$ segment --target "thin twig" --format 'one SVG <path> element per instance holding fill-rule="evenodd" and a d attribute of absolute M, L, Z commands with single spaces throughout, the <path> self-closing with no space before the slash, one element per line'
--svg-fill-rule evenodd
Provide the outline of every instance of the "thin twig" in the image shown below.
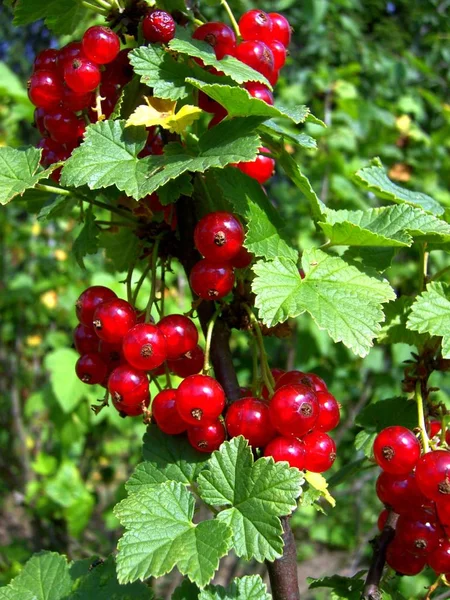
<path fill-rule="evenodd" d="M 382 592 L 380 588 L 380 583 L 383 571 L 385 565 L 387 548 L 395 535 L 395 530 L 398 518 L 398 514 L 390 510 L 386 523 L 382 532 L 373 542 L 373 557 L 366 579 L 365 585 L 361 599 L 364 600 L 382 600 Z"/>

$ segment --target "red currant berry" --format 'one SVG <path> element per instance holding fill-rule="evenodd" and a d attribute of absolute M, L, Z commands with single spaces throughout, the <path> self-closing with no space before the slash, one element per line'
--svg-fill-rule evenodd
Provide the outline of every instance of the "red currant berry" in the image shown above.
<path fill-rule="evenodd" d="M 117 343 L 121 342 L 128 331 L 135 325 L 136 319 L 136 314 L 134 309 L 127 301 L 116 298 L 116 299 L 101 304 L 95 311 L 93 318 L 93 322 L 94 328 L 99 338 L 110 343 Z"/>
<path fill-rule="evenodd" d="M 73 336 L 74 344 L 75 348 L 80 355 L 98 353 L 99 349 L 99 341 L 98 337 L 92 327 L 86 326 L 80 323 L 76 327 L 73 332 Z"/>
<path fill-rule="evenodd" d="M 167 316 L 160 320 L 157 326 L 166 339 L 167 345 L 167 358 L 171 360 L 175 360 L 196 348 L 198 341 L 198 332 L 196 327 L 192 320 L 185 316 L 177 314 Z"/>
<path fill-rule="evenodd" d="M 310 378 L 307 373 L 302 372 L 300 371 L 295 370 L 291 371 L 288 371 L 282 374 L 278 379 L 275 386 L 275 391 L 286 385 L 304 385 L 308 386 L 312 389 L 314 389 Z"/>
<path fill-rule="evenodd" d="M 251 96 L 255 98 L 259 99 L 265 102 L 270 105 L 274 105 L 274 98 L 272 92 L 264 85 L 260 83 L 256 82 L 247 82 L 244 86 Z"/>
<path fill-rule="evenodd" d="M 78 360 L 75 367 L 76 373 L 78 377 L 82 382 L 90 385 L 99 384 L 105 379 L 107 372 L 107 366 L 98 354 L 92 353 L 82 355 Z"/>
<path fill-rule="evenodd" d="M 239 389 L 240 393 L 240 398 L 244 398 L 252 396 L 252 389 L 249 387 L 244 387 L 242 385 Z"/>
<path fill-rule="evenodd" d="M 61 144 L 77 140 L 79 136 L 79 129 L 80 121 L 73 112 L 71 112 L 62 108 L 60 108 L 55 112 L 48 113 L 44 118 L 44 125 L 50 136 L 56 142 Z"/>
<path fill-rule="evenodd" d="M 216 420 L 216 421 L 202 425 L 192 426 L 188 427 L 187 433 L 190 444 L 196 449 L 201 452 L 210 453 L 219 449 L 220 445 L 226 440 L 226 434 L 224 426 L 220 420 Z"/>
<path fill-rule="evenodd" d="M 84 325 L 91 328 L 93 327 L 92 323 L 95 310 L 101 304 L 117 298 L 116 294 L 109 288 L 102 286 L 91 286 L 84 291 L 77 300 L 75 305 L 76 309 L 76 315 L 79 321 Z"/>
<path fill-rule="evenodd" d="M 44 119 L 45 117 L 48 113 L 45 109 L 41 108 L 36 108 L 34 112 L 34 124 L 36 128 L 42 137 L 48 137 L 48 132 L 45 127 L 44 123 Z"/>
<path fill-rule="evenodd" d="M 428 556 L 428 564 L 438 575 L 448 573 L 450 572 L 450 540 L 443 540 L 439 546 Z"/>
<path fill-rule="evenodd" d="M 328 390 L 326 385 L 323 379 L 322 379 L 314 373 L 309 372 L 304 374 L 308 377 L 312 384 L 313 388 L 316 392 L 322 391 L 323 392 L 327 392 Z"/>
<path fill-rule="evenodd" d="M 250 252 L 243 246 L 236 255 L 231 259 L 230 263 L 233 268 L 240 269 L 244 269 L 250 266 L 254 258 L 254 254 Z"/>
<path fill-rule="evenodd" d="M 100 340 L 99 345 L 98 352 L 99 354 L 107 365 L 108 369 L 108 373 L 110 373 L 116 368 L 125 362 L 123 357 L 122 346 L 121 344 L 113 344 Z M 98 335 L 97 338 L 98 341 Z"/>
<path fill-rule="evenodd" d="M 92 93 L 80 94 L 76 93 L 65 85 L 64 88 L 62 100 L 62 106 L 69 111 L 77 112 L 89 107 L 94 103 L 94 101 Z"/>
<path fill-rule="evenodd" d="M 206 215 L 197 223 L 194 233 L 194 242 L 197 249 L 205 258 L 211 261 L 219 263 L 227 262 L 237 255 L 242 247 L 244 239 L 244 231 L 242 226 L 238 219 L 232 214 L 227 212 L 217 211 Z"/>
<path fill-rule="evenodd" d="M 145 39 L 151 43 L 169 43 L 174 38 L 176 26 L 174 19 L 170 14 L 162 10 L 155 10 L 145 16 L 142 23 L 143 34 Z"/>
<path fill-rule="evenodd" d="M 324 432 L 314 431 L 304 436 L 302 440 L 304 444 L 306 453 L 305 458 L 305 468 L 310 471 L 320 473 L 327 471 L 333 464 L 336 458 L 336 446 L 334 440 Z"/>
<path fill-rule="evenodd" d="M 334 397 L 328 392 L 316 392 L 316 396 L 319 403 L 319 415 L 315 425 L 316 429 L 325 432 L 335 429 L 339 423 L 340 419 L 340 411 L 338 403 Z"/>
<path fill-rule="evenodd" d="M 177 409 L 182 419 L 187 423 L 191 425 L 197 425 L 215 421 L 221 413 L 225 405 L 225 394 L 220 384 L 214 378 L 204 375 L 192 375 L 182 381 L 177 390 Z"/>
<path fill-rule="evenodd" d="M 274 70 L 277 72 L 281 70 L 285 64 L 287 54 L 285 46 L 278 40 L 274 40 L 270 42 L 266 42 L 268 46 L 272 52 L 274 59 Z"/>
<path fill-rule="evenodd" d="M 142 370 L 149 371 L 158 367 L 167 359 L 167 345 L 165 336 L 157 326 L 150 323 L 144 323 L 136 325 L 127 331 L 123 339 L 122 345 L 124 356 L 128 363 L 135 368 Z"/>
<path fill-rule="evenodd" d="M 272 52 L 266 44 L 260 41 L 244 41 L 237 46 L 235 52 L 235 57 L 243 63 L 256 70 L 270 80 L 275 71 L 274 66 L 274 57 Z"/>
<path fill-rule="evenodd" d="M 33 72 L 42 70 L 47 71 L 52 71 L 57 69 L 58 50 L 48 48 L 42 51 L 37 55 L 33 64 Z"/>
<path fill-rule="evenodd" d="M 83 94 L 94 91 L 99 86 L 101 79 L 101 73 L 97 65 L 86 58 L 80 57 L 66 63 L 64 70 L 64 79 L 67 85 L 76 93 Z"/>
<path fill-rule="evenodd" d="M 437 420 L 433 419 L 427 423 L 427 431 L 429 438 L 433 438 L 438 435 L 441 431 L 441 422 Z"/>
<path fill-rule="evenodd" d="M 375 460 L 380 467 L 387 472 L 392 474 L 405 475 L 411 471 L 415 466 L 420 457 L 420 444 L 413 432 L 401 426 L 391 426 L 381 431 L 376 437 L 373 450 Z"/>
<path fill-rule="evenodd" d="M 450 527 L 450 498 L 446 499 L 443 499 L 436 502 L 437 513 L 441 524 L 446 527 Z"/>
<path fill-rule="evenodd" d="M 302 442 L 296 438 L 279 436 L 273 439 L 266 447 L 264 451 L 264 457 L 272 456 L 276 462 L 287 461 L 291 467 L 295 467 L 301 470 L 305 468 L 305 454 L 306 454 L 304 446 Z"/>
<path fill-rule="evenodd" d="M 409 511 L 411 506 L 415 508 L 427 501 L 418 488 L 415 476 L 413 472 L 406 475 L 393 475 L 386 472 L 382 471 L 379 476 L 376 483 L 376 492 L 379 500 L 399 514 L 402 514 Z"/>
<path fill-rule="evenodd" d="M 211 113 L 215 113 L 219 111 L 223 108 L 219 103 L 211 98 L 205 93 L 200 91 L 198 95 L 198 104 L 199 108 L 200 108 L 206 112 Z"/>
<path fill-rule="evenodd" d="M 243 39 L 252 41 L 256 40 L 265 41 L 271 39 L 272 23 L 270 18 L 266 12 L 256 9 L 252 9 L 243 14 L 239 21 L 239 30 Z"/>
<path fill-rule="evenodd" d="M 291 27 L 288 20 L 282 15 L 278 13 L 269 13 L 272 24 L 271 38 L 279 41 L 286 47 L 290 44 L 291 38 Z"/>
<path fill-rule="evenodd" d="M 131 49 L 127 48 L 120 51 L 116 58 L 112 62 L 107 64 L 103 73 L 102 74 L 102 81 L 121 86 L 123 86 L 131 80 L 133 76 L 133 69 L 129 60 L 129 54 Z"/>
<path fill-rule="evenodd" d="M 118 36 L 110 28 L 102 26 L 93 26 L 86 30 L 82 39 L 82 48 L 85 55 L 88 59 L 97 64 L 104 64 L 112 62 L 118 55 L 120 48 L 120 41 Z"/>
<path fill-rule="evenodd" d="M 400 543 L 395 540 L 388 546 L 386 557 L 387 564 L 400 574 L 412 576 L 420 573 L 425 566 L 426 562 L 426 558 L 419 556 L 415 556 L 409 552 L 405 551 Z"/>
<path fill-rule="evenodd" d="M 214 48 L 217 59 L 221 59 L 226 55 L 233 55 L 236 44 L 236 38 L 232 28 L 221 22 L 209 22 L 199 27 L 194 33 L 192 37 L 198 40 L 204 41 Z"/>
<path fill-rule="evenodd" d="M 295 385 L 285 386 L 274 393 L 269 405 L 270 416 L 273 424 L 277 430 L 283 435 L 287 436 L 292 435 L 297 437 L 301 437 L 313 428 L 318 417 L 319 411 L 319 405 L 315 393 L 309 386 L 301 385 Z"/>
<path fill-rule="evenodd" d="M 191 271 L 190 278 L 190 284 L 194 293 L 204 300 L 217 300 L 227 295 L 232 289 L 235 281 L 233 268 L 227 264 L 219 265 L 204 258 L 194 265 Z"/>
<path fill-rule="evenodd" d="M 224 120 L 227 117 L 228 113 L 222 106 L 221 109 L 216 112 L 211 120 L 208 125 L 208 129 L 210 129 L 214 127 Z"/>
<path fill-rule="evenodd" d="M 443 450 L 437 450 L 423 455 L 417 463 L 416 472 L 416 477 L 419 488 L 426 497 L 435 501 L 442 500 L 446 500 L 450 498 L 450 452 Z"/>
<path fill-rule="evenodd" d="M 47 167 L 57 162 L 64 161 L 68 159 L 71 153 L 69 150 L 60 144 L 58 144 L 49 138 L 42 140 L 38 143 L 38 148 L 42 148 L 42 153 L 40 163 L 42 166 Z M 51 173 L 50 177 L 56 181 L 59 181 L 59 175 L 61 171 L 61 167 Z"/>
<path fill-rule="evenodd" d="M 63 85 L 56 72 L 54 71 L 37 71 L 31 75 L 28 84 L 28 93 L 30 100 L 35 106 L 48 110 L 56 109 L 59 105 L 63 96 Z"/>
<path fill-rule="evenodd" d="M 169 435 L 175 435 L 186 431 L 187 425 L 181 418 L 176 407 L 176 390 L 172 389 L 167 389 L 158 393 L 154 398 L 151 407 L 152 415 L 155 420 L 158 427 L 165 433 Z"/>
<path fill-rule="evenodd" d="M 64 75 L 64 68 L 74 60 L 84 56 L 82 45 L 81 41 L 75 41 L 71 42 L 59 50 L 58 59 L 57 58 L 58 71 L 61 77 L 65 76 Z"/>
<path fill-rule="evenodd" d="M 275 159 L 259 154 L 253 161 L 236 163 L 236 166 L 243 172 L 257 181 L 262 185 L 268 181 L 272 177 L 275 166 Z M 260 152 L 271 152 L 266 148 L 260 148 Z"/>
<path fill-rule="evenodd" d="M 377 525 L 378 528 L 380 532 L 383 531 L 384 528 L 386 524 L 388 516 L 389 516 L 389 510 L 387 509 L 383 509 L 378 518 Z"/>
<path fill-rule="evenodd" d="M 410 514 L 400 515 L 397 524 L 395 538 L 401 545 L 403 549 L 417 556 L 421 556 L 425 557 L 438 546 L 442 531 L 433 520 L 432 517 L 423 510 L 418 518 L 412 518 Z"/>
<path fill-rule="evenodd" d="M 109 377 L 108 382 L 108 390 L 111 395 L 112 401 L 116 409 L 123 414 L 130 416 L 136 416 L 142 414 L 144 406 L 148 406 L 150 399 L 148 379 L 145 373 L 132 368 L 128 365 L 121 365 L 114 370 Z"/>
<path fill-rule="evenodd" d="M 170 371 L 179 377 L 185 378 L 198 373 L 202 370 L 204 362 L 204 353 L 202 348 L 197 345 L 193 350 L 188 352 L 180 358 L 175 360 L 168 360 L 168 366 Z"/>
<path fill-rule="evenodd" d="M 268 406 L 264 402 L 252 397 L 246 397 L 234 402 L 228 409 L 225 420 L 227 430 L 230 437 L 234 437 L 242 435 L 248 440 L 249 445 L 255 447 L 265 447 L 276 434 L 275 430 L 270 419 Z"/>

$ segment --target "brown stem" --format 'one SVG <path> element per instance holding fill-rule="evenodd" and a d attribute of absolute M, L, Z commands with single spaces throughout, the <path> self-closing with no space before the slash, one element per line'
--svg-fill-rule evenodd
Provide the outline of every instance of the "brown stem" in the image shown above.
<path fill-rule="evenodd" d="M 295 541 L 289 522 L 289 517 L 283 517 L 281 520 L 283 528 L 283 536 L 284 547 L 282 557 L 272 562 L 266 561 L 270 580 L 272 595 L 274 600 L 300 600 L 300 596 L 298 580 L 296 548 Z"/>
<path fill-rule="evenodd" d="M 362 600 L 382 600 L 382 592 L 380 588 L 380 583 L 383 571 L 385 565 L 387 548 L 394 537 L 397 522 L 399 515 L 393 511 L 390 511 L 382 533 L 373 541 L 373 558 L 367 576 L 362 596 Z"/>

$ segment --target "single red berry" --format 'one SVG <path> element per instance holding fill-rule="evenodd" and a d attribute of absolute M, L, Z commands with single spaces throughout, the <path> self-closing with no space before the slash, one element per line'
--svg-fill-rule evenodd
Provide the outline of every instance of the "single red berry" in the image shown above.
<path fill-rule="evenodd" d="M 319 403 L 319 415 L 315 425 L 316 429 L 325 432 L 331 431 L 336 428 L 340 420 L 340 412 L 339 405 L 335 398 L 328 392 L 316 392 L 316 396 Z"/>
<path fill-rule="evenodd" d="M 142 414 L 144 406 L 148 406 L 150 401 L 149 385 L 147 377 L 145 373 L 132 368 L 128 365 L 121 365 L 114 370 L 110 375 L 108 381 L 108 390 L 111 395 L 113 404 L 118 411 L 129 416 L 136 416 Z"/>
<path fill-rule="evenodd" d="M 42 108 L 36 108 L 34 111 L 34 125 L 42 137 L 48 137 L 48 132 L 45 127 L 44 122 L 45 117 L 49 112 Z"/>
<path fill-rule="evenodd" d="M 418 487 L 414 472 L 409 473 L 406 475 L 395 475 L 382 471 L 378 477 L 376 484 L 376 492 L 379 500 L 399 514 L 403 514 L 410 511 L 411 507 L 419 507 L 427 503 L 427 499 L 420 491 Z"/>
<path fill-rule="evenodd" d="M 47 110 L 51 110 L 58 107 L 63 97 L 63 86 L 62 82 L 55 71 L 37 71 L 31 75 L 28 84 L 28 94 L 31 102 L 37 107 Z"/>
<path fill-rule="evenodd" d="M 134 308 L 127 301 L 116 298 L 108 302 L 101 304 L 95 311 L 93 318 L 93 322 L 94 328 L 99 338 L 110 343 L 117 343 L 121 342 L 128 331 L 135 325 L 136 319 L 136 314 Z"/>
<path fill-rule="evenodd" d="M 198 251 L 207 259 L 213 262 L 222 263 L 227 262 L 237 255 L 242 247 L 244 239 L 244 231 L 242 226 L 238 219 L 232 214 L 224 211 L 217 211 L 206 215 L 197 223 L 194 232 L 194 243 Z"/>
<path fill-rule="evenodd" d="M 158 393 L 154 398 L 151 405 L 152 415 L 155 420 L 158 427 L 165 433 L 169 435 L 175 435 L 186 431 L 187 425 L 181 418 L 176 407 L 176 390 L 172 389 L 167 389 Z"/>
<path fill-rule="evenodd" d="M 266 446 L 276 434 L 275 430 L 270 419 L 268 406 L 263 402 L 253 397 L 246 397 L 233 402 L 228 409 L 225 420 L 227 430 L 230 437 L 234 437 L 242 435 L 247 439 L 249 444 L 255 448 Z"/>
<path fill-rule="evenodd" d="M 433 419 L 432 420 L 427 422 L 427 431 L 429 438 L 433 438 L 438 435 L 441 431 L 441 422 L 437 420 Z"/>
<path fill-rule="evenodd" d="M 438 575 L 448 573 L 450 572 L 450 540 L 443 540 L 438 547 L 432 551 L 427 560 L 428 564 Z"/>
<path fill-rule="evenodd" d="M 98 354 L 94 353 L 82 355 L 78 360 L 75 367 L 75 370 L 78 377 L 82 382 L 90 385 L 99 384 L 105 379 L 107 372 L 107 366 Z"/>
<path fill-rule="evenodd" d="M 122 349 L 122 345 L 120 343 L 116 344 L 109 343 L 102 340 L 99 341 L 98 352 L 99 354 L 107 365 L 109 374 L 116 368 L 125 362 L 123 355 Z"/>
<path fill-rule="evenodd" d="M 250 387 L 246 387 L 240 386 L 239 390 L 240 392 L 240 398 L 244 398 L 252 396 L 252 390 Z"/>
<path fill-rule="evenodd" d="M 287 54 L 285 46 L 281 42 L 277 40 L 272 40 L 274 41 L 266 42 L 268 46 L 272 52 L 274 59 L 274 70 L 278 72 L 282 69 L 285 64 Z"/>
<path fill-rule="evenodd" d="M 219 449 L 220 445 L 226 440 L 226 434 L 224 426 L 220 420 L 216 420 L 216 421 L 202 425 L 192 426 L 188 427 L 187 433 L 190 444 L 196 449 L 201 452 L 210 453 Z"/>
<path fill-rule="evenodd" d="M 93 326 L 89 327 L 80 323 L 76 327 L 73 332 L 73 336 L 74 344 L 75 348 L 80 355 L 95 353 L 99 353 L 99 341 L 98 337 L 92 327 Z"/>
<path fill-rule="evenodd" d="M 167 347 L 166 338 L 158 327 L 150 323 L 142 323 L 134 326 L 125 333 L 122 343 L 124 357 L 130 365 L 137 369 L 149 371 L 158 367 L 167 359 Z"/>
<path fill-rule="evenodd" d="M 219 111 L 223 108 L 219 103 L 208 96 L 208 95 L 201 91 L 199 91 L 198 98 L 198 104 L 199 108 L 200 108 L 206 112 L 214 114 Z"/>
<path fill-rule="evenodd" d="M 94 104 L 94 100 L 93 95 L 91 92 L 83 94 L 79 94 L 70 89 L 68 86 L 64 85 L 63 95 L 62 99 L 62 103 L 63 107 L 69 111 L 77 112 L 89 107 Z"/>
<path fill-rule="evenodd" d="M 387 564 L 397 572 L 401 574 L 411 576 L 416 575 L 422 571 L 426 563 L 426 558 L 420 556 L 416 556 L 404 550 L 400 542 L 394 541 L 389 544 L 387 551 L 386 558 Z"/>
<path fill-rule="evenodd" d="M 131 49 L 127 48 L 120 51 L 116 58 L 112 62 L 107 64 L 102 74 L 102 81 L 118 85 L 123 86 L 131 80 L 133 76 L 133 69 L 129 60 L 129 54 Z"/>
<path fill-rule="evenodd" d="M 37 147 L 42 149 L 42 153 L 40 163 L 42 166 L 47 167 L 58 162 L 67 160 L 72 152 L 64 146 L 55 142 L 49 138 L 41 140 L 38 144 Z M 61 170 L 61 168 L 58 168 L 51 173 L 50 177 L 58 182 Z"/>
<path fill-rule="evenodd" d="M 296 385 L 300 384 L 302 385 L 306 385 L 312 389 L 314 389 L 311 379 L 307 373 L 296 370 L 288 371 L 284 373 L 280 376 L 276 382 L 275 387 L 275 391 L 286 385 Z"/>
<path fill-rule="evenodd" d="M 272 25 L 271 38 L 280 41 L 286 47 L 290 44 L 291 38 L 291 27 L 288 20 L 282 15 L 278 13 L 269 13 Z"/>
<path fill-rule="evenodd" d="M 295 467 L 301 470 L 305 468 L 305 457 L 306 453 L 303 443 L 299 440 L 293 437 L 278 436 L 271 441 L 266 447 L 264 451 L 264 457 L 272 456 L 276 462 L 287 461 L 291 467 Z"/>
<path fill-rule="evenodd" d="M 430 514 L 425 511 L 421 511 L 417 518 L 413 518 L 408 514 L 400 516 L 397 523 L 395 538 L 404 550 L 418 556 L 426 557 L 431 552 L 438 546 L 442 531 Z"/>
<path fill-rule="evenodd" d="M 53 140 L 61 144 L 79 139 L 80 123 L 81 121 L 84 125 L 84 121 L 79 119 L 74 113 L 64 109 L 65 108 L 60 108 L 53 112 L 48 113 L 44 118 L 44 125 L 50 136 Z"/>
<path fill-rule="evenodd" d="M 194 293 L 204 300 L 217 300 L 227 295 L 232 289 L 235 281 L 233 268 L 228 264 L 219 265 L 204 258 L 194 265 L 191 271 L 190 278 L 190 284 Z"/>
<path fill-rule="evenodd" d="M 97 64 L 104 64 L 112 62 L 118 55 L 120 48 L 120 40 L 116 33 L 109 28 L 104 26 L 93 26 L 86 30 L 82 39 L 82 48 L 85 55 L 88 59 Z"/>
<path fill-rule="evenodd" d="M 210 129 L 215 126 L 219 124 L 221 122 L 227 117 L 228 113 L 223 107 L 219 107 L 221 109 L 216 112 L 211 120 L 208 125 L 208 129 Z"/>
<path fill-rule="evenodd" d="M 171 360 L 175 360 L 196 348 L 198 341 L 198 332 L 196 327 L 192 320 L 183 315 L 177 314 L 173 314 L 167 316 L 160 320 L 157 326 L 164 336 L 167 343 L 167 358 Z"/>
<path fill-rule="evenodd" d="M 287 436 L 292 435 L 297 437 L 301 437 L 313 428 L 318 417 L 319 411 L 319 405 L 315 393 L 310 387 L 301 384 L 285 386 L 274 393 L 269 405 L 270 416 L 273 424 L 277 430 L 283 435 Z"/>
<path fill-rule="evenodd" d="M 204 41 L 214 48 L 217 59 L 221 59 L 226 55 L 233 55 L 236 44 L 236 38 L 232 29 L 227 25 L 221 22 L 209 22 L 196 29 L 192 37 L 198 40 Z"/>
<path fill-rule="evenodd" d="M 327 386 L 324 381 L 324 380 L 314 373 L 309 372 L 304 374 L 308 377 L 312 384 L 313 388 L 316 392 L 323 391 L 321 392 L 326 392 L 328 391 Z"/>
<path fill-rule="evenodd" d="M 101 72 L 96 64 L 84 57 L 79 57 L 67 62 L 64 69 L 64 79 L 67 85 L 76 93 L 84 94 L 93 91 L 99 86 L 101 79 Z"/>
<path fill-rule="evenodd" d="M 375 439 L 373 451 L 375 460 L 380 467 L 388 473 L 401 475 L 409 473 L 415 466 L 420 457 L 420 444 L 413 432 L 406 428 L 401 426 L 392 426 L 386 428 L 379 433 Z"/>
<path fill-rule="evenodd" d="M 448 498 L 441 499 L 436 502 L 436 507 L 439 520 L 442 525 L 446 527 L 450 527 L 450 497 Z"/>
<path fill-rule="evenodd" d="M 65 67 L 69 64 L 74 60 L 85 56 L 82 47 L 81 41 L 75 41 L 69 43 L 65 46 L 60 49 L 59 52 L 57 61 L 58 71 L 62 79 L 64 77 L 64 73 Z"/>
<path fill-rule="evenodd" d="M 302 440 L 304 444 L 306 453 L 305 458 L 305 466 L 306 470 L 318 473 L 326 472 L 333 464 L 336 458 L 336 446 L 334 440 L 328 435 L 319 431 L 312 431 L 312 432 L 303 437 Z"/>
<path fill-rule="evenodd" d="M 450 452 L 443 450 L 437 450 L 423 455 L 417 463 L 416 472 L 416 477 L 419 488 L 425 496 L 432 500 L 437 501 L 450 498 Z"/>
<path fill-rule="evenodd" d="M 175 360 L 168 360 L 168 366 L 171 372 L 180 377 L 185 378 L 191 375 L 198 374 L 202 370 L 204 362 L 204 353 L 202 348 L 197 345 L 193 350 L 188 352 L 180 358 Z"/>
<path fill-rule="evenodd" d="M 117 298 L 117 295 L 109 288 L 102 286 L 92 286 L 88 288 L 80 295 L 75 304 L 77 317 L 80 322 L 88 327 L 92 328 L 93 318 L 96 308 L 101 304 Z"/>
<path fill-rule="evenodd" d="M 170 14 L 162 10 L 155 10 L 145 16 L 142 23 L 143 35 L 145 39 L 151 43 L 169 43 L 174 38 L 176 26 L 174 19 Z"/>
<path fill-rule="evenodd" d="M 266 77 L 270 81 L 275 72 L 274 63 L 274 57 L 272 52 L 266 44 L 260 41 L 244 41 L 237 46 L 235 52 L 235 57 L 243 63 L 249 66 Z"/>
<path fill-rule="evenodd" d="M 245 247 L 241 247 L 239 251 L 230 261 L 231 267 L 238 269 L 244 269 L 250 266 L 255 257 L 253 253 L 249 252 Z"/>
<path fill-rule="evenodd" d="M 386 524 L 388 516 L 389 516 L 389 510 L 387 509 L 383 509 L 380 514 L 377 521 L 377 526 L 380 532 L 383 530 Z"/>
<path fill-rule="evenodd" d="M 272 92 L 263 84 L 256 82 L 248 82 L 244 84 L 245 88 L 249 93 L 252 97 L 259 99 L 265 102 L 270 105 L 274 105 L 274 98 Z"/>
<path fill-rule="evenodd" d="M 264 41 L 271 39 L 272 25 L 271 19 L 267 13 L 261 10 L 256 9 L 252 9 L 243 14 L 239 20 L 239 30 L 243 39 L 253 41 L 257 40 Z"/>
<path fill-rule="evenodd" d="M 259 153 L 256 158 L 252 161 L 237 163 L 235 166 L 243 172 L 254 179 L 255 179 L 262 185 L 268 181 L 272 177 L 275 166 L 275 160 Z M 260 148 L 260 152 L 271 152 L 266 148 Z"/>
<path fill-rule="evenodd" d="M 57 69 L 58 50 L 49 48 L 42 51 L 37 55 L 33 64 L 33 72 L 42 70 L 47 71 L 52 71 Z"/>
<path fill-rule="evenodd" d="M 187 423 L 191 425 L 196 425 L 203 424 L 214 421 L 219 417 L 225 405 L 225 394 L 220 384 L 214 378 L 204 375 L 192 375 L 182 381 L 177 390 L 177 409 L 182 419 Z"/>

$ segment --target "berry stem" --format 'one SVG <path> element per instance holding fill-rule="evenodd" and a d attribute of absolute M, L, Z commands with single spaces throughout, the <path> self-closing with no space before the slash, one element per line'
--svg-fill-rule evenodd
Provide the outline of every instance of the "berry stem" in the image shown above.
<path fill-rule="evenodd" d="M 82 0 L 81 3 L 84 7 L 95 12 L 100 15 L 107 16 L 109 11 L 93 3 L 86 0 Z"/>
<path fill-rule="evenodd" d="M 132 303 L 135 307 L 136 304 L 138 295 L 141 288 L 148 274 L 152 267 L 150 262 L 144 269 L 141 276 L 136 285 L 134 293 L 132 299 Z"/>
<path fill-rule="evenodd" d="M 265 384 L 269 392 L 270 397 L 273 395 L 275 382 L 272 375 L 269 367 L 265 350 L 262 332 L 258 322 L 252 310 L 246 303 L 242 305 L 248 314 L 255 333 L 259 349 L 262 377 Z"/>
<path fill-rule="evenodd" d="M 100 89 L 98 86 L 95 92 L 95 108 L 93 108 L 93 111 L 97 113 L 98 119 L 98 121 L 102 121 L 106 118 L 103 114 L 101 103 L 105 98 L 100 95 Z"/>
<path fill-rule="evenodd" d="M 151 380 L 155 385 L 158 389 L 158 390 L 160 393 L 163 389 L 159 382 L 158 381 L 156 376 L 151 376 Z"/>
<path fill-rule="evenodd" d="M 432 276 L 429 280 L 430 282 L 433 281 L 439 280 L 443 275 L 450 271 L 450 266 L 448 266 L 440 270 Z"/>
<path fill-rule="evenodd" d="M 227 1 L 228 0 L 221 0 L 221 4 L 224 8 L 227 13 L 230 20 L 235 33 L 238 40 L 242 39 L 241 38 L 239 27 L 236 19 L 235 18 L 233 13 Z"/>
<path fill-rule="evenodd" d="M 108 0 L 89 0 L 91 3 L 99 7 L 101 7 L 108 11 L 110 11 L 112 7 L 112 3 L 107 1 Z"/>
<path fill-rule="evenodd" d="M 428 265 L 429 253 L 426 249 L 427 243 L 423 243 L 419 245 L 420 255 L 420 269 L 419 278 L 420 276 L 419 283 L 419 293 L 421 293 L 425 288 L 428 281 L 427 273 L 428 271 Z"/>
<path fill-rule="evenodd" d="M 132 261 L 129 267 L 127 274 L 126 280 L 127 298 L 128 303 L 132 303 L 133 296 L 132 293 L 132 278 L 135 265 L 135 261 Z"/>
<path fill-rule="evenodd" d="M 426 431 L 426 427 L 424 411 L 424 404 L 421 387 L 421 382 L 420 380 L 416 382 L 415 397 L 417 405 L 418 415 L 418 424 L 422 441 L 424 452 L 427 453 L 430 451 L 429 441 L 428 436 Z"/>
<path fill-rule="evenodd" d="M 214 327 L 218 317 L 221 313 L 221 307 L 219 306 L 209 322 L 207 328 L 204 363 L 203 370 L 203 374 L 208 375 L 211 369 L 210 358 L 210 353 L 212 337 Z"/>
<path fill-rule="evenodd" d="M 152 307 L 155 302 L 156 296 L 156 285 L 157 267 L 158 251 L 160 239 L 156 239 L 153 248 L 152 252 L 151 269 L 151 291 L 148 303 L 146 308 L 145 315 L 145 321 L 147 324 L 150 320 Z"/>

